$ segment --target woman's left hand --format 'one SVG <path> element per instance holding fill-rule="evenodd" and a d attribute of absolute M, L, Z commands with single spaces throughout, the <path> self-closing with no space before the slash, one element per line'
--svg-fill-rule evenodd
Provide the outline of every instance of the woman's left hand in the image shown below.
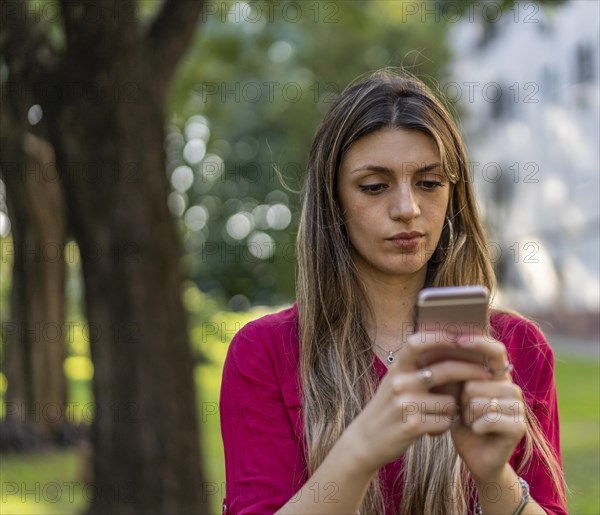
<path fill-rule="evenodd" d="M 525 434 L 526 426 L 522 391 L 511 379 L 509 362 L 505 345 L 489 336 L 477 335 L 459 337 L 458 346 L 482 353 L 487 359 L 488 366 L 493 375 L 493 379 L 481 381 L 468 381 L 464 383 L 461 395 L 461 418 L 452 425 L 451 434 L 457 451 L 477 483 L 487 483 L 499 477 L 519 442 Z"/>

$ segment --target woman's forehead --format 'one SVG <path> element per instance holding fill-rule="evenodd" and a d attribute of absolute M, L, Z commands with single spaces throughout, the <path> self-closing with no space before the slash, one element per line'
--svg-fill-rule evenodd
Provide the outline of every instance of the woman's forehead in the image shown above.
<path fill-rule="evenodd" d="M 383 129 L 364 136 L 352 144 L 343 157 L 342 162 L 342 168 L 351 168 L 350 173 L 354 172 L 358 168 L 378 167 L 390 169 L 416 170 L 434 163 L 441 163 L 440 154 L 435 140 L 430 136 L 420 131 L 401 129 Z"/>

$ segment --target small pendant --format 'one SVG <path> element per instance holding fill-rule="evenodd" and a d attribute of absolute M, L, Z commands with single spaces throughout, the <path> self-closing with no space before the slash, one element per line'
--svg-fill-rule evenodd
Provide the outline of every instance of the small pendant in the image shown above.
<path fill-rule="evenodd" d="M 390 350 L 388 357 L 387 355 L 387 360 L 389 363 L 393 363 L 395 360 L 395 358 L 393 356 L 391 351 Z"/>

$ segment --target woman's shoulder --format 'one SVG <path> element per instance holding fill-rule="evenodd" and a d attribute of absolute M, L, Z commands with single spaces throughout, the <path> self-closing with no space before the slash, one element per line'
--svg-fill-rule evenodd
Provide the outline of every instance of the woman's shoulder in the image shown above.
<path fill-rule="evenodd" d="M 237 331 L 230 344 L 228 354 L 235 355 L 236 360 L 243 360 L 253 356 L 264 358 L 269 354 L 277 362 L 280 355 L 287 356 L 297 355 L 298 349 L 298 320 L 297 303 L 273 313 L 269 313 L 247 323 Z"/>
<path fill-rule="evenodd" d="M 230 343 L 224 365 L 223 385 L 231 384 L 232 378 L 244 377 L 258 392 L 263 386 L 267 389 L 276 385 L 286 405 L 296 407 L 300 405 L 300 390 L 298 378 L 299 360 L 298 317 L 296 304 L 276 312 L 268 314 L 247 323 L 237 332 Z"/>
<path fill-rule="evenodd" d="M 552 375 L 554 367 L 554 354 L 551 347 L 539 326 L 533 321 L 517 313 L 503 310 L 493 310 L 490 319 L 490 323 L 492 330 L 492 336 L 506 346 L 509 360 L 514 366 L 513 378 L 517 384 L 524 388 L 527 397 L 534 396 L 541 376 L 547 374 Z"/>
<path fill-rule="evenodd" d="M 272 340 L 286 336 L 290 336 L 290 331 L 297 329 L 297 321 L 298 317 L 297 306 L 295 302 L 293 305 L 275 312 L 264 315 L 247 323 L 236 333 L 236 337 L 240 338 L 251 339 L 259 338 L 263 339 L 266 337 Z"/>
<path fill-rule="evenodd" d="M 490 322 L 494 338 L 504 342 L 508 346 L 533 346 L 550 347 L 541 329 L 535 322 L 516 312 L 498 308 L 496 308 L 491 311 Z"/>
<path fill-rule="evenodd" d="M 524 355 L 529 361 L 537 356 L 540 359 L 547 359 L 553 352 L 544 334 L 538 324 L 522 315 L 512 311 L 496 309 L 492 311 L 490 319 L 490 324 L 492 328 L 492 336 L 505 344 L 510 354 L 515 354 Z"/>

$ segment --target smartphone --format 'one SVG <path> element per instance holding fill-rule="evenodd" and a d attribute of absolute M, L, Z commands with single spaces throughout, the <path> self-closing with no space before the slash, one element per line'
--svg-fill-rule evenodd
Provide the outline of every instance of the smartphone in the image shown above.
<path fill-rule="evenodd" d="M 458 287 L 439 287 L 422 289 L 419 294 L 417 304 L 417 326 L 420 332 L 425 333 L 432 331 L 437 331 L 441 338 L 452 333 L 456 333 L 472 337 L 485 332 L 488 320 L 489 290 L 484 286 L 462 286 Z M 462 348 L 453 348 L 441 347 L 437 349 L 432 349 L 423 353 L 420 358 L 418 364 L 422 368 L 443 360 L 466 361 L 486 365 L 486 359 L 481 353 Z M 450 393 L 458 395 L 460 385 L 449 384 L 431 390 L 440 393 Z"/>

